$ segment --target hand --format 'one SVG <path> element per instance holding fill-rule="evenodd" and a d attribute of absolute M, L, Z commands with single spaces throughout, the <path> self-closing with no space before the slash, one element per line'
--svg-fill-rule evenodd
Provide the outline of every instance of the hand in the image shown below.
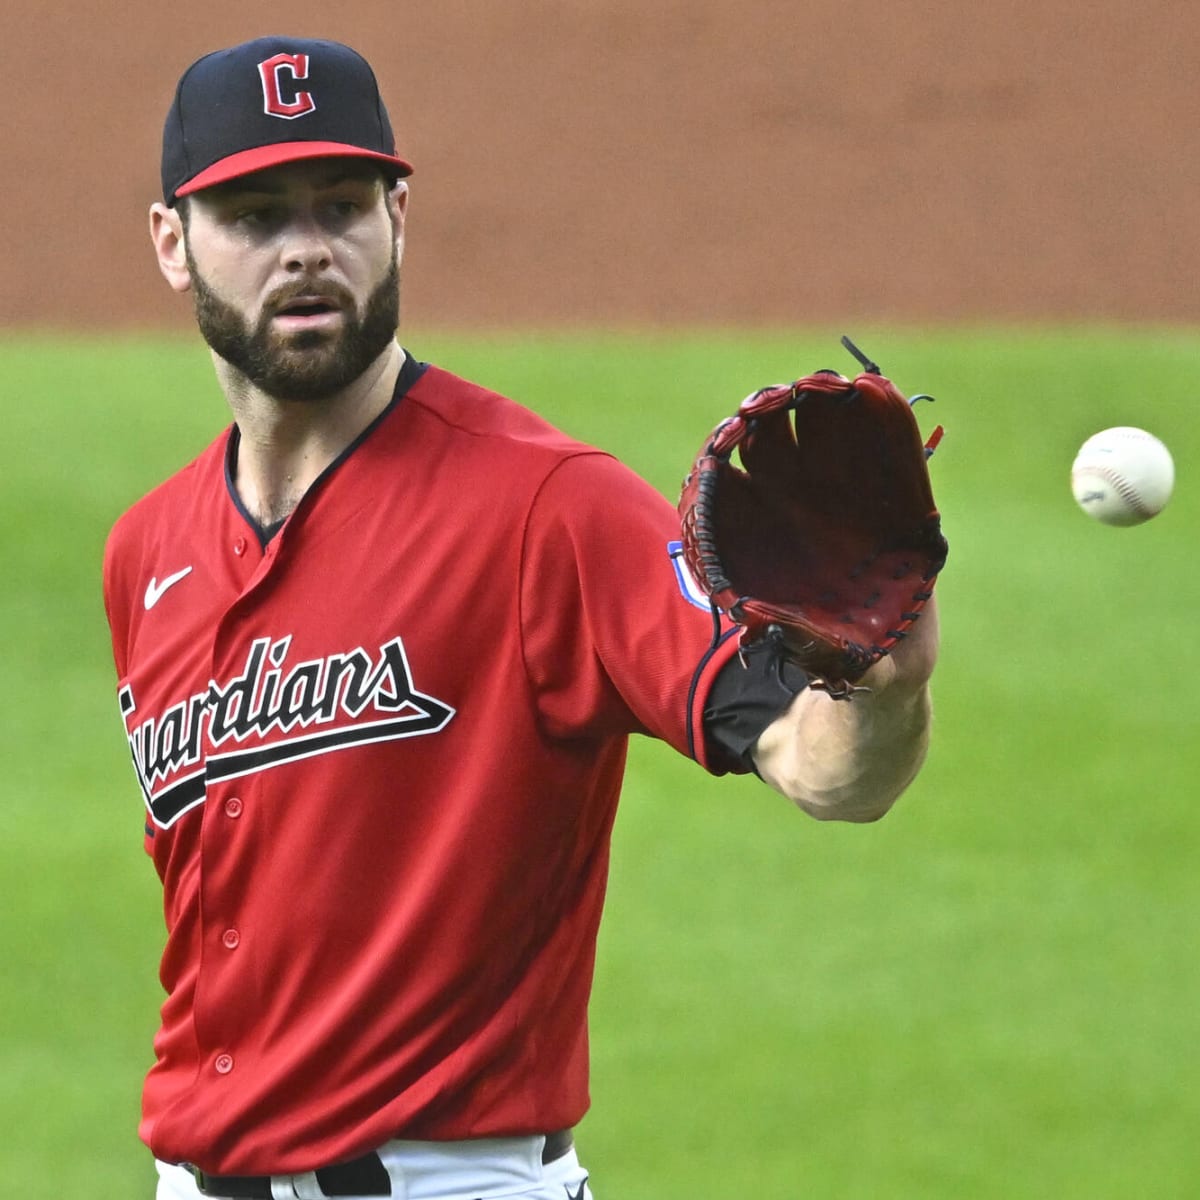
<path fill-rule="evenodd" d="M 940 644 L 940 632 L 936 597 L 928 601 L 919 618 L 910 629 L 907 636 L 885 657 L 872 666 L 861 679 L 858 686 L 870 689 L 871 695 L 882 698 L 884 693 L 889 693 L 899 699 L 921 693 L 929 682 L 937 661 Z M 858 692 L 851 703 L 857 703 L 868 697 Z"/>

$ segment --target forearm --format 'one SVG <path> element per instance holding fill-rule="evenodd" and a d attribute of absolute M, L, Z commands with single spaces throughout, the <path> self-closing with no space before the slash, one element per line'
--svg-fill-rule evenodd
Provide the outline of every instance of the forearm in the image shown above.
<path fill-rule="evenodd" d="M 861 681 L 870 691 L 856 693 L 851 700 L 833 700 L 825 693 L 809 689 L 799 694 L 791 706 L 764 731 L 753 752 L 760 777 L 817 819 L 863 822 L 880 819 L 915 778 L 927 755 L 932 718 L 932 705 L 928 683 L 936 657 L 938 637 L 936 613 L 931 606 L 915 628 L 910 642 L 876 665 Z"/>
<path fill-rule="evenodd" d="M 932 707 L 927 687 L 922 689 L 907 698 L 856 696 L 853 701 L 834 701 L 823 693 L 810 690 L 800 694 L 789 711 L 765 731 L 753 755 L 762 779 L 817 819 L 862 822 L 880 819 L 917 775 L 928 750 Z"/>

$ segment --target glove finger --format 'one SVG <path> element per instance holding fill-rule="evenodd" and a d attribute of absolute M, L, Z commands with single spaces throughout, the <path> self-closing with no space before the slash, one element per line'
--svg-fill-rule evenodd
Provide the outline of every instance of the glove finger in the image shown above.
<path fill-rule="evenodd" d="M 739 448 L 742 465 L 752 478 L 765 485 L 772 483 L 785 490 L 793 490 L 798 484 L 801 462 L 797 454 L 797 442 L 791 412 L 785 408 L 754 417 L 748 424 L 747 431 Z"/>

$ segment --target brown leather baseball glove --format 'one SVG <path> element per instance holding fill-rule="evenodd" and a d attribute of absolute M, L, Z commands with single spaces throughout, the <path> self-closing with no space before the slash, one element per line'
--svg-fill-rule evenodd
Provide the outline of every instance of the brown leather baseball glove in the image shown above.
<path fill-rule="evenodd" d="M 749 396 L 706 440 L 684 484 L 679 502 L 685 562 L 714 605 L 742 627 L 742 646 L 770 637 L 810 674 L 810 685 L 845 699 L 864 672 L 903 639 L 929 599 L 948 552 L 932 493 L 926 461 L 943 434 L 940 425 L 924 444 L 911 407 L 922 395 L 909 400 L 845 337 L 841 341 L 866 369 L 852 380 L 832 371 L 821 371 L 788 384 L 763 388 Z M 730 460 L 737 449 L 741 468 Z"/>

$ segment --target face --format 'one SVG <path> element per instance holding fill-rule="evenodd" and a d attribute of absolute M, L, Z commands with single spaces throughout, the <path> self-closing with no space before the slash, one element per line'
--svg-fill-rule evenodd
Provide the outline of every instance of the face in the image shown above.
<path fill-rule="evenodd" d="M 395 336 L 399 315 L 399 257 L 406 193 L 402 184 L 390 193 L 377 169 L 351 160 L 328 159 L 275 168 L 193 195 L 180 230 L 187 285 L 193 293 L 198 326 L 213 351 L 246 379 L 271 396 L 289 400 L 321 400 L 342 391 L 374 362 Z"/>

